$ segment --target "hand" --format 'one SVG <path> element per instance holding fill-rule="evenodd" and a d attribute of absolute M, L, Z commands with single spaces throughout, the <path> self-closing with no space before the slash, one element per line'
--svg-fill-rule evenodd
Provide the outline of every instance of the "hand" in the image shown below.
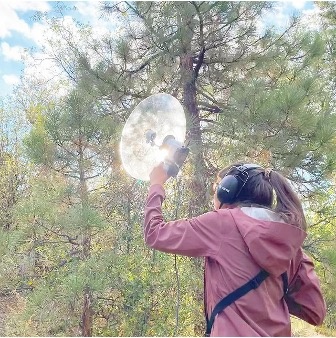
<path fill-rule="evenodd" d="M 158 184 L 163 186 L 163 184 L 167 181 L 169 177 L 164 167 L 164 164 L 162 163 L 161 162 L 158 166 L 154 167 L 150 174 L 150 183 L 151 185 Z"/>

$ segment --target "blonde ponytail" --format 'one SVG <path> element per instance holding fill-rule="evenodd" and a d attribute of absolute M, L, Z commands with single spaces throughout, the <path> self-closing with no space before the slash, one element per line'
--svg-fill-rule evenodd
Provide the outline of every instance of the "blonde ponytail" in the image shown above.
<path fill-rule="evenodd" d="M 275 171 L 270 171 L 268 179 L 272 186 L 276 194 L 276 203 L 274 211 L 280 214 L 287 223 L 297 226 L 306 231 L 307 226 L 301 202 L 298 196 L 293 189 L 288 180 L 279 173 Z"/>

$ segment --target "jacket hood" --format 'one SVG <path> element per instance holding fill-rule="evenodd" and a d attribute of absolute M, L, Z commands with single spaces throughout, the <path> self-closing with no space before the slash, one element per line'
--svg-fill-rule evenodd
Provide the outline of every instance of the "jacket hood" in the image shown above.
<path fill-rule="evenodd" d="M 279 276 L 289 268 L 290 261 L 293 259 L 298 249 L 301 247 L 306 236 L 306 232 L 299 228 L 284 222 L 279 215 L 272 211 L 264 208 L 250 207 L 236 208 L 231 210 L 238 229 L 242 236 L 248 248 L 250 253 L 258 265 L 274 276 Z"/>

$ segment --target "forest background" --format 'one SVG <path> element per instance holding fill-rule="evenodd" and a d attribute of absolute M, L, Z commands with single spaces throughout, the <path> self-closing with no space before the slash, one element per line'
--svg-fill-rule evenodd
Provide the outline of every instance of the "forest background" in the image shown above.
<path fill-rule="evenodd" d="M 130 113 L 141 100 L 152 94 L 164 92 L 174 96 L 184 105 L 191 153 L 178 178 L 167 182 L 167 197 L 164 208 L 166 219 L 192 217 L 212 208 L 211 189 L 215 174 L 220 168 L 238 159 L 275 168 L 291 179 L 303 201 L 309 227 L 304 249 L 314 261 L 323 289 L 328 311 L 324 324 L 315 331 L 295 320 L 294 335 L 336 335 L 336 296 L 334 291 L 336 266 L 335 215 L 336 118 L 335 109 L 335 79 L 336 71 L 335 36 L 336 8 L 334 2 L 318 2 L 320 26 L 314 29 L 296 17 L 282 30 L 270 26 L 261 33 L 257 24 L 273 10 L 274 2 L 146 2 L 101 3 L 101 15 L 117 23 L 115 29 L 103 37 L 97 38 L 90 25 L 77 24 L 76 30 L 62 18 L 62 4 L 53 17 L 37 12 L 36 20 L 44 19 L 55 34 L 45 47 L 59 74 L 46 82 L 35 75 L 23 76 L 13 95 L 2 101 L 0 109 L 0 224 L 0 336 L 201 336 L 204 331 L 203 302 L 203 264 L 199 259 L 163 254 L 144 246 L 142 233 L 143 209 L 149 183 L 130 178 L 122 167 L 119 151 L 121 131 Z"/>

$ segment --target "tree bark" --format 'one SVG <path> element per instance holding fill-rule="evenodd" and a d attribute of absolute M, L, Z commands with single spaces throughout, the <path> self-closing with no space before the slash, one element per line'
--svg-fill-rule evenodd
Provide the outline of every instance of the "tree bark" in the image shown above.
<path fill-rule="evenodd" d="M 92 295 L 91 291 L 89 287 L 84 288 L 83 306 L 83 310 L 81 320 L 81 336 L 86 337 L 91 337 L 92 335 L 92 320 L 93 316 L 92 303 Z"/>
<path fill-rule="evenodd" d="M 84 337 L 88 337 L 92 336 L 93 311 L 92 308 L 92 293 L 89 286 L 86 286 L 83 291 L 83 309 L 81 319 L 81 335 Z M 80 180 L 79 185 L 82 213 L 89 205 L 88 192 L 85 174 L 84 157 L 84 151 L 83 136 L 80 136 L 79 147 L 79 176 Z M 90 229 L 86 225 L 83 227 L 82 240 L 82 259 L 85 260 L 90 257 L 91 243 L 91 233 Z"/>
<path fill-rule="evenodd" d="M 183 100 L 187 115 L 187 119 L 189 123 L 188 134 L 188 138 L 190 141 L 190 146 L 193 158 L 193 177 L 190 184 L 190 187 L 195 197 L 194 202 L 189 207 L 189 213 L 190 217 L 194 216 L 203 211 L 204 205 L 206 205 L 206 197 L 205 168 L 203 154 L 202 136 L 200 118 L 196 97 L 196 84 L 197 74 L 193 66 L 193 58 L 191 54 L 186 54 L 181 57 L 180 68 L 181 66 L 181 77 L 183 85 Z"/>

